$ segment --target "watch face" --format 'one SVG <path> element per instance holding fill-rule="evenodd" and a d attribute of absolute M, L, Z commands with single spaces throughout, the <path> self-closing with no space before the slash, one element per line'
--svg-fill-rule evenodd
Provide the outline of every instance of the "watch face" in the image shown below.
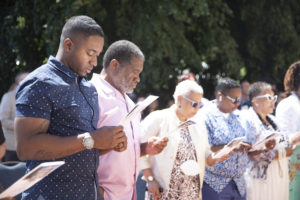
<path fill-rule="evenodd" d="M 88 149 L 92 149 L 94 145 L 94 140 L 90 137 L 85 137 L 83 141 L 84 146 Z"/>

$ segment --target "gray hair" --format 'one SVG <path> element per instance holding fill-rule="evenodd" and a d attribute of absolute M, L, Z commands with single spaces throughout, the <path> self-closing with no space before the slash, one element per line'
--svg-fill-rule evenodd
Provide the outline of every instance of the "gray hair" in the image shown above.
<path fill-rule="evenodd" d="M 186 96 L 190 94 L 191 93 L 197 93 L 204 94 L 203 89 L 196 81 L 190 80 L 186 80 L 177 84 L 175 91 L 173 95 L 176 104 L 177 102 L 178 96 Z"/>
<path fill-rule="evenodd" d="M 272 89 L 272 86 L 269 84 L 265 82 L 256 82 L 252 84 L 251 84 L 248 91 L 248 96 L 251 101 L 254 97 L 255 97 L 259 95 L 260 93 L 266 89 Z"/>
<path fill-rule="evenodd" d="M 120 64 L 129 63 L 130 63 L 131 59 L 135 57 L 136 58 L 140 58 L 144 60 L 144 55 L 138 46 L 131 42 L 127 40 L 120 40 L 111 44 L 106 51 L 103 58 L 103 67 L 106 68 L 108 67 L 110 62 L 114 59 L 116 59 Z"/>

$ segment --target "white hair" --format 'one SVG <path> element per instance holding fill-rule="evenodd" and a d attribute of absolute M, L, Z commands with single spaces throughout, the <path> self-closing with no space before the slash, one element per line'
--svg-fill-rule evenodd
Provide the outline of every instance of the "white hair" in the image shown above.
<path fill-rule="evenodd" d="M 178 96 L 186 96 L 190 94 L 191 93 L 198 93 L 203 95 L 203 89 L 196 81 L 190 80 L 185 80 L 181 82 L 176 86 L 175 91 L 173 95 L 176 104 L 177 102 Z"/>

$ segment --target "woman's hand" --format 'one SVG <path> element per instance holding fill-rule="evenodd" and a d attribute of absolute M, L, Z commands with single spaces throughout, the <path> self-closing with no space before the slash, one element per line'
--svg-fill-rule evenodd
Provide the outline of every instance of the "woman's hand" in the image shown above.
<path fill-rule="evenodd" d="M 265 151 L 269 151 L 273 149 L 274 149 L 274 148 L 276 145 L 276 140 L 273 138 L 269 139 L 265 142 Z"/>
<path fill-rule="evenodd" d="M 291 157 L 289 156 L 293 155 L 295 148 L 291 147 L 287 147 L 285 148 L 286 152 L 286 157 Z"/>
<path fill-rule="evenodd" d="M 151 181 L 148 181 L 148 192 L 152 197 L 153 195 L 154 200 L 158 200 L 161 196 L 161 194 L 159 190 L 160 187 L 157 181 L 155 180 Z"/>

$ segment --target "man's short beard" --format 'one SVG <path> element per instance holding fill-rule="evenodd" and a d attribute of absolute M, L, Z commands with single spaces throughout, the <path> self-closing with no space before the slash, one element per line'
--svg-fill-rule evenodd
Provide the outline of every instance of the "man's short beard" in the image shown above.
<path fill-rule="evenodd" d="M 130 87 L 127 85 L 127 81 L 125 79 L 121 79 L 120 81 L 119 79 L 119 86 L 123 93 L 133 93 L 134 89 Z"/>

